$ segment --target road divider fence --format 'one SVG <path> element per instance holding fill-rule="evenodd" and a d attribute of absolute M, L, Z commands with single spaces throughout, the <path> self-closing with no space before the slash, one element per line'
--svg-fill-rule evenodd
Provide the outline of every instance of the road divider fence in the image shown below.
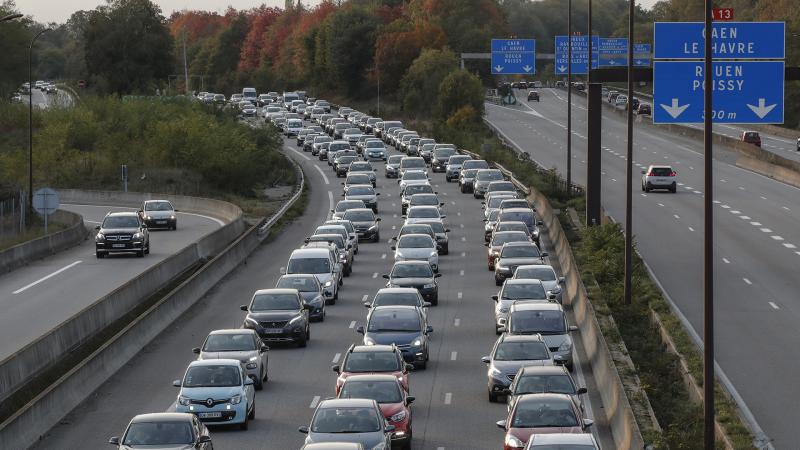
<path fill-rule="evenodd" d="M 42 258 L 49 256 L 79 244 L 87 238 L 89 231 L 85 226 L 81 215 L 66 210 L 58 210 L 49 217 L 49 221 L 66 225 L 67 228 L 11 247 L 0 252 L 0 274 L 9 272 Z"/>

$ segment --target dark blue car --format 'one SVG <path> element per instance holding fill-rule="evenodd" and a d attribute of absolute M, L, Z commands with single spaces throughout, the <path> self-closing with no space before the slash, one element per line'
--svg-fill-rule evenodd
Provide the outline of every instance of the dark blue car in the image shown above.
<path fill-rule="evenodd" d="M 415 368 L 425 369 L 429 358 L 428 343 L 428 337 L 433 332 L 433 328 L 427 324 L 427 320 L 420 308 L 414 306 L 395 305 L 391 306 L 378 306 L 371 309 L 368 315 L 366 328 L 362 326 L 357 327 L 357 333 L 364 334 L 364 345 L 386 345 L 395 344 L 401 351 L 405 361 L 414 364 Z"/>

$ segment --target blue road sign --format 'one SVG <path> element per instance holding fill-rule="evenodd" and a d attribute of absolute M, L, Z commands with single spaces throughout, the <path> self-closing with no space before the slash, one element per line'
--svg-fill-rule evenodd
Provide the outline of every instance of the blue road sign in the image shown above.
<path fill-rule="evenodd" d="M 638 44 L 634 43 L 634 67 L 649 67 L 651 62 L 651 44 Z"/>
<path fill-rule="evenodd" d="M 535 74 L 535 40 L 531 39 L 492 39 L 491 68 L 493 74 Z"/>
<path fill-rule="evenodd" d="M 712 37 L 713 59 L 785 59 L 785 22 L 714 22 Z M 655 59 L 700 59 L 704 57 L 704 24 L 700 22 L 656 22 L 654 28 Z"/>
<path fill-rule="evenodd" d="M 767 124 L 784 123 L 784 61 L 714 61 L 713 66 L 713 123 Z M 654 61 L 654 80 L 653 123 L 702 123 L 704 108 L 703 83 L 703 61 Z"/>
<path fill-rule="evenodd" d="M 572 36 L 572 74 L 587 74 L 589 61 L 588 50 L 588 37 L 584 35 L 579 36 Z M 567 75 L 569 70 L 568 61 L 568 52 L 569 42 L 566 36 L 555 36 L 555 59 L 554 70 L 556 75 Z M 592 69 L 598 68 L 599 50 L 599 39 L 596 35 L 592 37 Z"/>
<path fill-rule="evenodd" d="M 599 40 L 599 67 L 608 67 L 627 66 L 628 38 L 601 38 Z"/>

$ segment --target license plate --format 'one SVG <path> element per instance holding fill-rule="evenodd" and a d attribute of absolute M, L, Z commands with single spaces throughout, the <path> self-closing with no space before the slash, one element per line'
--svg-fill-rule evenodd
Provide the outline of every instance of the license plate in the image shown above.
<path fill-rule="evenodd" d="M 202 419 L 203 418 L 221 418 L 222 415 L 221 412 L 200 412 L 202 413 L 198 413 L 198 417 Z"/>
<path fill-rule="evenodd" d="M 125 248 L 125 244 L 112 244 L 112 248 Z"/>
<path fill-rule="evenodd" d="M 283 330 L 281 329 L 267 329 L 266 328 L 265 333 L 270 334 L 279 334 L 283 332 Z"/>
<path fill-rule="evenodd" d="M 165 220 L 160 220 L 156 221 L 156 224 L 165 224 L 168 222 Z"/>

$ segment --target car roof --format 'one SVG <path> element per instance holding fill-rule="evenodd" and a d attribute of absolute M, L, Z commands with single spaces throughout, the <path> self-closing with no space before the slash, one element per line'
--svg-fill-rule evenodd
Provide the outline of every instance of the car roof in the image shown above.
<path fill-rule="evenodd" d="M 533 246 L 537 245 L 531 242 L 509 242 L 502 245 L 505 247 L 525 247 Z M 507 232 L 503 231 L 504 232 L 499 232 L 496 234 L 509 233 L 523 233 L 525 232 L 512 230 Z"/>
<path fill-rule="evenodd" d="M 498 226 L 502 224 L 505 225 L 510 225 L 512 224 L 517 225 L 521 225 L 525 227 L 527 227 L 527 226 L 524 222 L 520 221 L 513 221 L 508 220 L 504 221 L 499 221 L 497 222 Z M 512 231 L 514 230 L 509 230 Z"/>
<path fill-rule="evenodd" d="M 495 237 L 513 234 L 514 235 L 519 234 L 528 235 L 525 232 L 516 230 L 510 230 L 508 231 L 504 231 L 496 232 L 494 235 Z"/>
<path fill-rule="evenodd" d="M 512 306 L 512 308 L 518 311 L 527 310 L 533 311 L 538 310 L 561 311 L 563 312 L 561 305 L 556 302 L 515 302 Z"/>
<path fill-rule="evenodd" d="M 568 394 L 550 393 L 533 393 L 531 394 L 524 394 L 520 396 L 517 401 L 518 403 L 533 400 L 560 401 L 564 401 L 574 405 L 574 404 L 571 398 Z"/>
<path fill-rule="evenodd" d="M 322 248 L 301 248 L 293 251 L 290 258 L 299 257 L 303 258 L 322 257 L 329 257 L 330 253 L 328 249 Z"/>
<path fill-rule="evenodd" d="M 299 292 L 295 289 L 283 288 L 269 288 L 267 289 L 260 289 L 255 291 L 254 295 L 265 294 L 296 294 Z"/>
<path fill-rule="evenodd" d="M 395 348 L 391 345 L 383 345 L 378 344 L 374 345 L 357 345 L 352 347 L 351 353 L 355 352 L 355 353 L 378 352 L 390 352 L 395 353 Z"/>
<path fill-rule="evenodd" d="M 418 290 L 416 288 L 404 287 L 394 287 L 390 288 L 382 288 L 377 291 L 376 294 L 382 294 L 403 293 L 418 293 Z"/>
<path fill-rule="evenodd" d="M 410 261 L 401 261 L 394 263 L 394 266 L 403 265 L 425 265 L 429 266 L 429 263 L 426 261 L 419 261 L 414 260 Z"/>
<path fill-rule="evenodd" d="M 521 265 L 517 267 L 517 270 L 522 269 L 523 269 L 546 268 L 555 271 L 551 264 L 527 264 L 525 265 Z"/>
<path fill-rule="evenodd" d="M 238 360 L 234 359 L 209 359 L 207 360 L 195 360 L 190 362 L 189 367 L 201 366 L 205 366 L 226 365 L 240 367 L 242 363 Z"/>
<path fill-rule="evenodd" d="M 209 333 L 209 335 L 228 335 L 251 334 L 255 334 L 255 330 L 243 328 L 237 329 L 226 329 L 214 330 Z"/>
<path fill-rule="evenodd" d="M 144 203 L 150 203 L 163 202 L 172 203 L 168 200 L 164 199 L 152 199 L 148 200 L 145 200 Z"/>
<path fill-rule="evenodd" d="M 503 342 L 545 342 L 540 333 L 525 335 L 513 335 L 505 333 L 499 338 Z"/>
<path fill-rule="evenodd" d="M 554 433 L 552 434 L 535 434 L 531 436 L 531 442 L 536 444 L 551 445 L 559 444 L 576 445 L 594 445 L 595 441 L 591 433 Z"/>
<path fill-rule="evenodd" d="M 561 365 L 556 365 L 552 366 L 526 366 L 521 369 L 520 376 L 531 375 L 569 375 L 567 368 Z"/>
<path fill-rule="evenodd" d="M 364 446 L 360 443 L 354 442 L 318 442 L 314 443 L 308 443 L 303 446 L 300 450 L 364 450 Z"/>
<path fill-rule="evenodd" d="M 352 208 L 350 209 L 349 209 L 345 212 L 350 212 L 354 211 L 359 212 L 372 212 L 374 215 L 374 211 L 372 209 L 368 208 Z"/>
<path fill-rule="evenodd" d="M 541 284 L 541 280 L 537 279 L 531 279 L 523 278 L 517 279 L 513 278 L 505 279 L 505 283 L 511 285 L 522 285 L 537 284 Z"/>
<path fill-rule="evenodd" d="M 375 404 L 375 400 L 369 399 L 350 398 L 346 399 L 327 399 L 322 401 L 318 403 L 318 408 L 322 409 L 326 408 L 345 407 L 373 407 Z"/>
<path fill-rule="evenodd" d="M 174 413 L 163 412 L 159 413 L 147 413 L 134 416 L 131 421 L 132 423 L 145 422 L 191 422 L 193 414 L 187 413 Z"/>
<path fill-rule="evenodd" d="M 411 305 L 383 305 L 372 308 L 371 312 L 377 311 L 392 310 L 407 310 L 418 311 L 418 307 Z"/>
<path fill-rule="evenodd" d="M 653 168 L 660 168 L 671 169 L 672 167 L 668 165 L 651 165 L 648 167 Z"/>
<path fill-rule="evenodd" d="M 397 378 L 393 375 L 389 374 L 360 374 L 356 375 L 351 375 L 346 379 L 345 383 L 352 381 L 392 381 L 397 382 Z"/>
<path fill-rule="evenodd" d="M 110 212 L 106 214 L 106 217 L 138 217 L 138 214 L 135 212 L 122 211 L 119 211 L 115 212 Z"/>

